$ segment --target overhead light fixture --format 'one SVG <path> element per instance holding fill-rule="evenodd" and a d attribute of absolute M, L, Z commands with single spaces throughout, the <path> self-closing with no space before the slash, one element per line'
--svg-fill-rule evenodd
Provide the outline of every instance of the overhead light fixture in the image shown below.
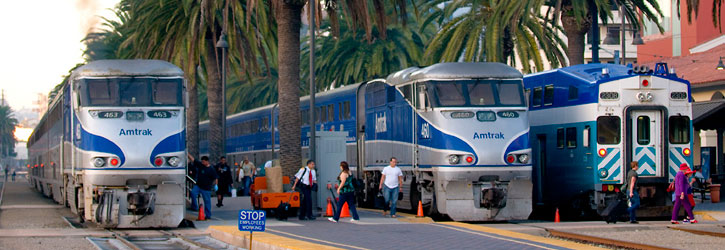
<path fill-rule="evenodd" d="M 716 68 L 718 70 L 724 70 L 725 68 L 725 64 L 723 64 L 723 61 L 721 56 L 720 58 L 718 64 Z"/>
<path fill-rule="evenodd" d="M 644 42 L 641 36 L 639 31 L 635 31 L 634 38 L 632 44 L 633 45 L 643 45 L 644 43 Z"/>

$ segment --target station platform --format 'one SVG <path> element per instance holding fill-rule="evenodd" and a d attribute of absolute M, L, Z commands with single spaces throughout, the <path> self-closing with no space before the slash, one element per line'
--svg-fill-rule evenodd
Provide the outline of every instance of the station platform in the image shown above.
<path fill-rule="evenodd" d="M 592 246 L 573 242 L 479 225 L 455 222 L 435 222 L 429 218 L 417 218 L 411 215 L 400 213 L 398 218 L 384 217 L 378 210 L 358 209 L 360 220 L 356 222 L 350 222 L 350 218 L 343 218 L 337 223 L 329 222 L 325 216 L 312 221 L 308 220 L 301 221 L 292 216 L 286 221 L 279 221 L 274 218 L 267 218 L 266 232 L 253 234 L 253 248 L 258 249 L 426 249 L 442 249 L 454 246 L 458 249 L 537 249 L 599 249 Z M 252 209 L 248 197 L 227 198 L 224 201 L 225 206 L 220 208 L 213 206 L 211 219 L 203 221 L 192 221 L 198 230 L 205 230 L 217 239 L 240 246 L 249 246 L 249 232 L 238 232 L 238 209 Z M 196 219 L 197 212 L 188 210 L 187 218 Z M 217 203 L 213 198 L 212 204 Z"/>

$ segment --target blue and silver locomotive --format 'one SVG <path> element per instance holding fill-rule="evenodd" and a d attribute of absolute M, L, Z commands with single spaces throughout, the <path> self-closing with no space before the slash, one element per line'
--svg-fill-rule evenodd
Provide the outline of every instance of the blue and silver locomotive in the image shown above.
<path fill-rule="evenodd" d="M 84 220 L 92 221 L 107 228 L 177 227 L 184 216 L 184 186 L 186 153 L 185 138 L 185 83 L 182 70 L 168 62 L 152 60 L 101 60 L 89 63 L 74 70 L 69 81 L 60 90 L 28 141 L 31 184 L 37 189 L 61 204 L 67 205 Z"/>
<path fill-rule="evenodd" d="M 643 216 L 659 216 L 670 212 L 671 199 L 666 190 L 668 183 L 672 181 L 682 162 L 692 166 L 692 114 L 689 82 L 679 77 L 663 63 L 658 63 L 653 71 L 645 66 L 630 67 L 608 64 L 594 64 L 578 65 L 524 76 L 524 83 L 531 99 L 529 103 L 534 169 L 534 199 L 537 204 L 553 208 L 572 209 L 580 214 L 590 212 L 599 213 L 615 199 L 625 181 L 626 174 L 630 169 L 630 162 L 638 160 L 639 188 L 642 205 L 639 213 Z"/>
<path fill-rule="evenodd" d="M 318 94 L 314 110 L 310 108 L 307 96 L 300 99 L 303 156 L 308 154 L 309 129 L 344 131 L 348 132 L 347 147 L 347 161 L 365 183 L 362 198 L 363 203 L 369 204 L 374 201 L 382 169 L 389 164 L 390 157 L 396 157 L 404 174 L 402 190 L 404 195 L 397 207 L 414 209 L 420 200 L 428 212 L 444 214 L 455 220 L 468 221 L 481 221 L 527 219 L 532 209 L 531 197 L 532 190 L 528 116 L 521 72 L 501 63 L 441 63 L 423 68 L 412 67 L 392 74 L 386 78 L 346 86 Z M 233 162 L 247 157 L 257 165 L 274 157 L 274 151 L 278 146 L 278 133 L 275 128 L 278 120 L 276 105 L 270 105 L 227 117 L 227 151 Z M 200 126 L 201 137 L 200 148 L 203 154 L 208 152 L 207 140 L 208 122 L 202 122 Z M 307 119 L 310 110 L 317 113 L 317 120 L 312 122 Z"/>

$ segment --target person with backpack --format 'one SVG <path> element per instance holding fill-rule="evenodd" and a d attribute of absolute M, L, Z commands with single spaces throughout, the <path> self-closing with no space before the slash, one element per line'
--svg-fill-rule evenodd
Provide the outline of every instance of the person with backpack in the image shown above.
<path fill-rule="evenodd" d="M 343 205 L 347 202 L 350 211 L 353 217 L 350 221 L 353 222 L 359 221 L 359 217 L 356 210 L 355 203 L 355 189 L 353 184 L 354 178 L 350 172 L 348 163 L 343 160 L 340 164 L 341 172 L 338 177 L 339 184 L 337 189 L 337 193 L 339 197 L 337 204 L 337 209 L 334 214 L 333 218 L 327 218 L 332 222 L 338 222 L 342 209 Z"/>
<path fill-rule="evenodd" d="M 636 210 L 640 205 L 640 198 L 638 192 L 638 184 L 637 186 L 638 176 L 637 172 L 638 168 L 638 161 L 634 161 L 630 163 L 631 167 L 627 174 L 625 183 L 625 187 L 621 190 L 627 194 L 626 196 L 629 201 L 627 210 L 629 214 L 630 219 L 630 223 L 635 224 L 639 223 L 636 219 Z"/>
<path fill-rule="evenodd" d="M 687 193 L 689 188 L 689 183 L 688 183 L 686 174 L 691 172 L 689 168 L 685 162 L 680 165 L 680 171 L 677 172 L 674 182 L 675 191 L 674 194 L 674 199 L 675 199 L 672 213 L 671 222 L 673 224 L 680 224 L 677 220 L 677 216 L 681 207 L 684 207 L 688 217 L 683 220 L 684 223 L 698 223 L 698 221 L 694 219 L 694 216 L 692 211 L 692 207 L 688 199 Z"/>

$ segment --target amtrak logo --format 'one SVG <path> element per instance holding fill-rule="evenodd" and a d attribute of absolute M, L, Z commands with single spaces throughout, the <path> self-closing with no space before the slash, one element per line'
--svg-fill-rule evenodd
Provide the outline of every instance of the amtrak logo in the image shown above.
<path fill-rule="evenodd" d="M 376 114 L 375 131 L 377 133 L 382 133 L 387 132 L 387 123 L 386 114 L 384 113 L 378 113 Z"/>
<path fill-rule="evenodd" d="M 502 140 L 506 138 L 502 132 L 495 133 L 497 132 L 491 133 L 492 132 L 488 132 L 484 133 L 475 133 L 474 132 L 473 139 L 491 139 Z"/>
<path fill-rule="evenodd" d="M 128 135 L 133 135 L 148 136 L 152 136 L 152 130 L 150 129 L 129 129 L 127 130 L 121 129 L 119 133 L 119 136 Z"/>

